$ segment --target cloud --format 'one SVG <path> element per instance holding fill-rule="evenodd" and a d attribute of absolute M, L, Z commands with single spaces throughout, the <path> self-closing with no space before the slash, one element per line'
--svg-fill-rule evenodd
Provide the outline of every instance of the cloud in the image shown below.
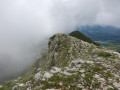
<path fill-rule="evenodd" d="M 39 55 L 41 44 L 44 40 L 45 38 L 50 36 L 55 33 L 62 32 L 69 32 L 73 30 L 78 26 L 83 25 L 92 25 L 96 24 L 105 25 L 111 25 L 120 27 L 120 17 L 119 19 L 120 11 L 120 4 L 119 6 L 120 0 L 0 0 L 0 62 L 3 67 L 0 67 L 2 70 L 0 68 L 0 74 L 3 70 L 6 74 L 10 75 L 11 74 L 7 72 L 9 72 L 13 73 L 11 75 L 17 73 L 15 72 L 20 72 L 25 69 L 27 65 L 28 65 Z"/>

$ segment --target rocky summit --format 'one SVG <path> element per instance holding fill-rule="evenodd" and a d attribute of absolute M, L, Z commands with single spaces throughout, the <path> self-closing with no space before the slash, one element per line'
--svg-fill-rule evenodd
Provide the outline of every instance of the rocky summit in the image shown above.
<path fill-rule="evenodd" d="M 0 86 L 0 90 L 120 90 L 120 54 L 112 50 L 109 50 L 103 47 L 94 45 L 71 36 L 64 34 L 59 33 L 52 36 L 49 40 L 47 49 L 43 52 L 36 62 L 33 65 L 29 72 L 25 75 L 14 80 L 5 82 L 1 85 Z"/>

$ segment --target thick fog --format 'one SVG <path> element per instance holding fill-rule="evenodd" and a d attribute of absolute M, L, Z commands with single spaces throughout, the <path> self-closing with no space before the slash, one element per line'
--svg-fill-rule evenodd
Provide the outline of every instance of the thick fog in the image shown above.
<path fill-rule="evenodd" d="M 41 49 L 42 45 L 43 47 L 46 39 L 55 33 L 60 33 L 74 31 L 77 26 L 86 25 L 92 25 L 96 24 L 103 25 L 110 25 L 120 27 L 120 16 L 119 18 L 120 12 L 120 0 L 0 0 L 0 82 L 3 78 L 4 80 L 15 75 L 20 75 L 22 71 L 27 69 L 27 67 L 31 65 L 35 59 L 39 56 Z"/>

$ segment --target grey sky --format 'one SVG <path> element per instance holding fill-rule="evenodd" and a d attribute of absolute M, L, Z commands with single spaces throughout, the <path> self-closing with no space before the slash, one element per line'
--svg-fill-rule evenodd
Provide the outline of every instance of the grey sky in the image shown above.
<path fill-rule="evenodd" d="M 77 26 L 84 25 L 92 25 L 96 24 L 105 25 L 111 25 L 115 26 L 120 27 L 120 0 L 0 0 L 0 62 L 1 64 L 6 66 L 7 67 L 2 69 L 8 71 L 12 72 L 14 67 L 14 71 L 18 71 L 22 70 L 24 65 L 25 67 L 27 63 L 33 60 L 32 56 L 33 57 L 35 57 L 39 51 L 39 50 L 35 48 L 40 46 L 37 46 L 43 41 L 45 37 L 49 37 L 51 35 L 55 33 L 62 32 L 66 32 L 74 30 Z M 6 57 L 8 58 L 3 58 Z"/>

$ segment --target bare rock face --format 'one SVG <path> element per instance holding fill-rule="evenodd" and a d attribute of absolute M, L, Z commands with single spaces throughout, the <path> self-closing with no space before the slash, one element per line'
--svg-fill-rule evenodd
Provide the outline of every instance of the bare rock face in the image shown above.
<path fill-rule="evenodd" d="M 63 67 L 69 64 L 69 62 L 75 59 L 79 58 L 90 59 L 92 58 L 90 54 L 93 54 L 95 53 L 95 50 L 94 53 L 92 51 L 92 49 L 96 48 L 98 46 L 96 46 L 92 44 L 90 44 L 81 40 L 70 36 L 65 34 L 57 34 L 53 36 L 52 36 L 49 41 L 47 51 L 47 58 L 49 61 L 50 68 L 52 66 L 54 66 Z M 97 53 L 97 50 L 96 51 Z"/>
<path fill-rule="evenodd" d="M 100 46 L 96 46 L 92 44 L 90 44 L 74 37 L 64 34 L 54 34 L 50 39 L 48 43 L 48 46 L 45 52 L 42 53 L 40 57 L 35 63 L 32 68 L 30 72 L 29 72 L 24 76 L 15 80 L 6 82 L 1 85 L 0 84 L 0 89 L 7 90 L 16 90 L 14 89 L 23 90 L 120 90 L 120 54 L 114 51 L 106 49 L 106 48 Z"/>

